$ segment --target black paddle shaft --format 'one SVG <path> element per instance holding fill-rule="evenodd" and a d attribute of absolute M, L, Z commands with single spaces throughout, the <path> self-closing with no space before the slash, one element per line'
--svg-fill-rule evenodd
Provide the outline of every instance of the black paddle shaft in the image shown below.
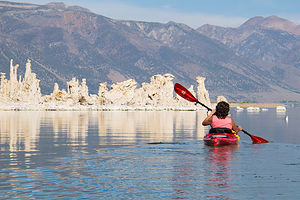
<path fill-rule="evenodd" d="M 252 137 L 252 135 L 245 130 L 242 129 L 243 132 L 249 136 Z"/>
<path fill-rule="evenodd" d="M 204 107 L 209 111 L 211 111 L 213 110 L 202 103 L 198 101 L 197 100 L 196 105 L 198 103 Z"/>

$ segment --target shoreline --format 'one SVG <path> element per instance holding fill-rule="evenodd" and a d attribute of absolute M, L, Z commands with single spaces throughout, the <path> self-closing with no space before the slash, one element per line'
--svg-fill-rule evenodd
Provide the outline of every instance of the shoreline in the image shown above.
<path fill-rule="evenodd" d="M 54 105 L 40 104 L 36 105 L 23 103 L 12 103 L 8 104 L 0 104 L 0 111 L 198 111 L 202 110 L 206 111 L 207 109 L 201 106 L 197 105 L 198 106 L 185 107 L 163 106 L 129 106 L 121 105 L 117 106 L 115 105 L 107 106 L 109 105 L 104 106 L 90 105 Z M 281 106 L 286 107 L 286 104 L 278 103 L 245 103 L 241 102 L 241 103 L 236 102 L 232 103 L 229 102 L 231 108 L 238 108 L 236 107 L 245 108 L 251 107 L 262 108 L 276 108 L 277 106 Z M 216 102 L 212 102 L 212 107 L 215 107 Z"/>
<path fill-rule="evenodd" d="M 249 102 L 245 103 L 243 102 L 237 103 L 239 102 L 234 102 L 230 103 L 229 101 L 230 106 L 233 107 L 239 107 L 244 108 L 251 107 L 268 108 L 276 108 L 278 106 L 282 106 L 286 107 L 287 105 L 288 104 L 280 103 L 253 103 Z"/>

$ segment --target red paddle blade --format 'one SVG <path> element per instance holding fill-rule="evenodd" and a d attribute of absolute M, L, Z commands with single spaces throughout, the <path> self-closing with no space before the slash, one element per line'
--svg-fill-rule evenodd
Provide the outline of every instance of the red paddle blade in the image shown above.
<path fill-rule="evenodd" d="M 251 137 L 253 144 L 268 143 L 270 142 L 260 137 L 254 136 L 252 135 Z"/>
<path fill-rule="evenodd" d="M 253 144 L 254 144 L 268 143 L 270 142 L 260 137 L 256 136 L 254 136 L 249 133 L 243 129 L 241 130 L 246 134 L 251 137 Z"/>
<path fill-rule="evenodd" d="M 178 83 L 175 83 L 174 88 L 175 92 L 183 98 L 191 102 L 197 102 L 198 100 L 192 95 L 190 91 L 189 91 L 184 87 Z"/>

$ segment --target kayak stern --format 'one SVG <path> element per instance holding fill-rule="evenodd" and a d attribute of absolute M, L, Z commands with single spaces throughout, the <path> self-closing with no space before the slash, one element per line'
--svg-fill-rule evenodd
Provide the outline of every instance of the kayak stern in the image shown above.
<path fill-rule="evenodd" d="M 204 140 L 204 143 L 209 146 L 220 146 L 231 145 L 238 144 L 239 142 L 239 136 L 237 134 L 221 133 L 210 133 L 206 135 L 203 140 Z"/>

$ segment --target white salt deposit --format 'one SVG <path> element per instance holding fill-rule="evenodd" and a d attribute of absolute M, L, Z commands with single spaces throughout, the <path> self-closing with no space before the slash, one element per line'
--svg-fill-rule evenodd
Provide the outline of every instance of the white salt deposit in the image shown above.
<path fill-rule="evenodd" d="M 6 79 L 5 73 L 1 73 L 0 98 L 0 110 L 189 110 L 206 109 L 200 106 L 195 107 L 194 103 L 189 102 L 178 96 L 174 96 L 173 90 L 174 86 L 173 81 L 174 77 L 172 74 L 156 75 L 152 76 L 149 83 L 142 83 L 141 88 L 137 88 L 137 82 L 132 79 L 111 85 L 110 89 L 107 88 L 107 83 L 99 83 L 98 95 L 88 93 L 88 87 L 86 83 L 86 79 L 79 80 L 74 77 L 67 84 L 67 90 L 60 89 L 57 83 L 54 84 L 53 92 L 49 95 L 42 95 L 39 84 L 40 80 L 37 79 L 36 74 L 31 71 L 31 62 L 28 58 L 26 65 L 26 69 L 24 78 L 18 77 L 17 72 L 19 65 L 14 65 L 12 59 L 10 63 L 10 80 Z M 208 91 L 206 90 L 204 82 L 205 77 L 197 77 L 196 79 L 198 84 L 196 93 L 191 85 L 190 89 L 191 93 L 197 97 L 201 102 L 209 107 L 211 107 Z"/>

